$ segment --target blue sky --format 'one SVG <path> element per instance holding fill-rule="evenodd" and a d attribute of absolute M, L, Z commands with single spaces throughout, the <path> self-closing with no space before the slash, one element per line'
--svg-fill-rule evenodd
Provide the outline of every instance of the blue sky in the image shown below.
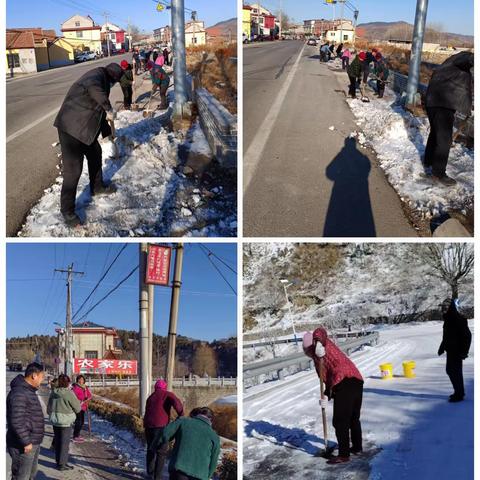
<path fill-rule="evenodd" d="M 170 23 L 170 11 L 157 12 L 154 0 L 38 0 L 7 0 L 7 28 L 22 27 L 41 27 L 45 29 L 55 29 L 59 35 L 61 23 L 76 13 L 83 14 L 88 14 L 98 23 L 105 23 L 101 13 L 108 11 L 111 15 L 109 20 L 126 29 L 129 16 L 131 22 L 147 32 Z M 206 26 L 211 26 L 220 21 L 235 17 L 237 12 L 237 0 L 185 0 L 185 7 L 191 10 L 196 10 L 198 14 L 198 19 L 205 21 Z M 161 0 L 165 3 L 171 3 L 168 1 Z M 188 10 L 185 15 L 190 16 Z"/>
<path fill-rule="evenodd" d="M 66 295 L 65 275 L 52 272 L 56 268 L 64 268 L 73 262 L 75 270 L 85 272 L 84 276 L 73 278 L 73 313 L 79 307 L 95 285 L 103 272 L 120 250 L 123 244 L 94 243 L 7 244 L 7 319 L 6 326 L 7 338 L 14 336 L 24 336 L 28 334 L 54 334 L 54 321 L 64 324 Z M 186 243 L 185 247 L 183 277 L 178 326 L 178 334 L 200 339 L 211 340 L 236 335 L 237 330 L 236 313 L 236 296 L 214 268 L 198 245 Z M 138 330 L 138 274 L 137 272 L 88 316 L 87 320 L 107 326 L 133 330 Z M 94 295 L 92 305 L 128 274 L 138 262 L 138 244 L 128 244 Z M 167 287 L 155 287 L 155 332 L 163 335 L 167 333 L 171 289 Z M 205 244 L 210 250 L 221 258 L 236 271 L 236 244 Z M 236 292 L 236 275 L 217 260 L 216 264 Z"/>
<path fill-rule="evenodd" d="M 474 29 L 474 0 L 430 0 L 427 19 L 427 23 L 441 23 L 448 32 L 473 35 Z M 417 0 L 349 0 L 359 11 L 359 23 L 365 23 L 377 21 L 406 21 L 413 24 Z M 282 0 L 283 10 L 298 22 L 308 19 L 319 18 L 333 18 L 333 6 L 325 4 L 324 0 Z M 267 0 L 260 3 L 273 11 L 278 10 L 279 0 Z M 348 14 L 347 18 L 352 18 L 350 10 L 345 9 Z M 340 9 L 337 4 L 336 11 L 338 18 Z"/>

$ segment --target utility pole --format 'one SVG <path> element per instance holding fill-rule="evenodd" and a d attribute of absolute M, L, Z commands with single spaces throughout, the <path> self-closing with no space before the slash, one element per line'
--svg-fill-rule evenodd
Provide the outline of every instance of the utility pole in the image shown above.
<path fill-rule="evenodd" d="M 343 43 L 343 24 L 344 12 L 344 8 L 345 0 L 340 0 L 341 2 L 341 8 L 340 29 L 340 44 Z"/>
<path fill-rule="evenodd" d="M 184 0 L 171 0 L 171 18 L 173 37 L 173 53 L 175 57 L 174 66 L 174 90 L 175 94 L 174 115 L 178 120 L 184 117 L 184 109 L 188 99 L 187 88 L 186 63 L 185 33 L 184 4 Z"/>
<path fill-rule="evenodd" d="M 107 47 L 108 57 L 110 57 L 110 41 L 109 32 L 108 15 L 109 15 L 108 12 L 104 12 L 105 21 L 106 27 L 107 37 L 106 35 L 107 41 Z"/>
<path fill-rule="evenodd" d="M 411 55 L 407 88 L 406 106 L 414 106 L 419 82 L 420 66 L 423 47 L 427 12 L 428 8 L 428 0 L 417 0 L 416 14 L 413 34 Z"/>
<path fill-rule="evenodd" d="M 148 365 L 149 377 L 150 381 L 148 384 L 148 392 L 147 396 L 151 394 L 151 390 L 153 374 L 153 339 L 154 317 L 154 285 L 149 283 L 148 288 L 148 336 L 149 340 L 148 351 Z"/>
<path fill-rule="evenodd" d="M 55 269 L 55 271 L 67 274 L 67 291 L 66 314 L 65 337 L 65 374 L 71 378 L 73 373 L 73 346 L 72 323 L 71 321 L 72 317 L 71 304 L 73 275 L 83 275 L 85 272 L 78 272 L 73 270 L 73 263 L 65 270 L 59 269 Z"/>
<path fill-rule="evenodd" d="M 282 38 L 282 0 L 279 0 L 279 36 L 279 40 L 283 39 Z"/>
<path fill-rule="evenodd" d="M 174 271 L 174 277 L 172 287 L 172 291 L 170 311 L 167 351 L 166 377 L 169 390 L 173 390 L 173 382 L 175 367 L 175 356 L 176 344 L 177 326 L 179 303 L 181 283 L 184 247 L 183 243 L 179 243 L 176 247 Z"/>
<path fill-rule="evenodd" d="M 150 370 L 148 366 L 149 356 L 148 317 L 149 302 L 148 293 L 148 288 L 145 282 L 148 247 L 148 243 L 141 243 L 139 246 L 139 325 L 140 347 L 140 392 L 139 413 L 142 418 L 145 413 L 146 402 L 151 383 L 151 379 L 148 374 Z"/>
<path fill-rule="evenodd" d="M 129 52 L 133 49 L 131 47 L 132 42 L 131 35 L 131 28 L 130 17 L 128 17 L 128 50 Z"/>

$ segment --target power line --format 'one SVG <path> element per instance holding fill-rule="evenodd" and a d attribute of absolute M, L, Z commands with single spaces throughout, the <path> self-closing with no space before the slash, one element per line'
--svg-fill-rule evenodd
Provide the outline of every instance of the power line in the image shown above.
<path fill-rule="evenodd" d="M 107 269 L 98 281 L 94 288 L 93 289 L 87 297 L 82 304 L 77 310 L 74 315 L 73 314 L 72 321 L 78 315 L 87 302 L 92 296 L 115 263 L 124 250 L 127 248 L 128 244 L 124 244 L 111 263 Z"/>
<path fill-rule="evenodd" d="M 233 287 L 220 270 L 215 264 L 210 257 L 207 252 L 200 248 L 200 249 L 204 254 L 212 265 L 222 278 L 227 284 L 236 296 L 237 293 Z M 199 247 L 202 247 L 202 245 L 198 243 Z"/>
<path fill-rule="evenodd" d="M 131 277 L 139 267 L 137 264 L 132 270 L 129 274 L 125 277 L 113 288 L 103 297 L 75 322 L 75 325 L 79 323 L 85 318 L 99 305 L 118 289 L 121 285 Z"/>
<path fill-rule="evenodd" d="M 217 255 L 204 245 L 199 244 L 201 245 L 200 246 L 209 252 L 209 255 L 212 255 L 236 275 L 237 273 L 234 269 L 223 260 Z"/>

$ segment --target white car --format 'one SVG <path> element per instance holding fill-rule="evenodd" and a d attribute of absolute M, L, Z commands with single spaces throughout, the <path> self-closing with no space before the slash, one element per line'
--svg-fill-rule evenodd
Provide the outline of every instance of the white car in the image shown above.
<path fill-rule="evenodd" d="M 75 58 L 75 61 L 78 62 L 84 62 L 90 60 L 94 60 L 98 57 L 97 56 L 95 52 L 83 52 Z"/>

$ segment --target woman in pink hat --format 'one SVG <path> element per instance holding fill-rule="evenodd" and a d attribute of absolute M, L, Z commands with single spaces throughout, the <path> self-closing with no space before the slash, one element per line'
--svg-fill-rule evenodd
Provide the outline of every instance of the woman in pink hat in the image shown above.
<path fill-rule="evenodd" d="M 322 374 L 322 379 L 325 383 L 325 393 L 329 399 L 334 399 L 333 412 L 333 422 L 338 444 L 338 455 L 327 462 L 331 464 L 336 464 L 348 462 L 350 458 L 350 453 L 357 455 L 362 452 L 362 435 L 360 417 L 363 393 L 363 378 L 354 363 L 329 339 L 325 328 L 317 328 L 313 333 L 307 332 L 303 339 L 303 348 L 306 355 L 313 359 L 318 377 Z M 319 367 L 322 359 L 322 368 Z M 322 409 L 327 406 L 322 404 Z M 352 444 L 350 448 L 350 439 Z"/>
<path fill-rule="evenodd" d="M 143 422 L 144 426 L 147 444 L 147 472 L 154 480 L 161 480 L 162 473 L 168 450 L 168 443 L 161 445 L 159 441 L 162 435 L 163 429 L 170 423 L 170 414 L 173 407 L 178 416 L 183 416 L 183 406 L 180 400 L 171 392 L 167 390 L 167 384 L 164 380 L 160 379 L 156 382 L 154 392 L 147 398 L 144 420 Z"/>

